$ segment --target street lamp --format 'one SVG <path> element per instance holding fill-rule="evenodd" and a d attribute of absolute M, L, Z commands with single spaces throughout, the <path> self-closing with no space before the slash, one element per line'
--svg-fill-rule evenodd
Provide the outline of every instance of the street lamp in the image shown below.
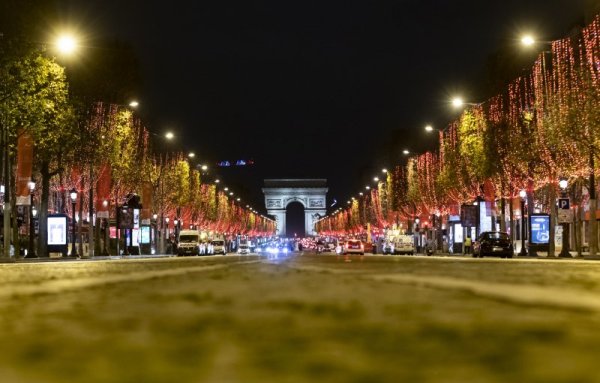
<path fill-rule="evenodd" d="M 35 231 L 34 226 L 34 216 L 35 218 L 34 209 L 34 192 L 36 184 L 32 181 L 28 181 L 28 187 L 30 191 L 30 200 L 29 231 L 29 242 L 27 258 L 35 257 L 34 242 Z"/>
<path fill-rule="evenodd" d="M 465 102 L 462 97 L 454 97 L 451 101 L 452 106 L 456 109 L 462 108 L 462 107 L 466 105 L 471 106 L 477 106 L 481 105 L 481 103 L 477 103 Z"/>
<path fill-rule="evenodd" d="M 76 241 L 76 224 L 75 219 L 76 199 L 77 201 L 78 194 L 77 190 L 74 188 L 70 190 L 70 197 L 72 204 L 72 243 L 71 252 L 70 256 L 73 257 L 79 257 L 78 256 L 75 243 Z"/>
<path fill-rule="evenodd" d="M 63 35 L 58 38 L 56 42 L 56 46 L 61 53 L 66 54 L 72 54 L 77 48 L 77 43 L 74 37 L 69 35 Z"/>
<path fill-rule="evenodd" d="M 404 155 L 407 155 L 411 152 L 407 149 L 404 149 L 403 152 Z"/>
<path fill-rule="evenodd" d="M 525 200 L 527 196 L 527 194 L 525 190 L 520 190 L 519 194 L 521 201 L 521 249 L 519 255 L 520 256 L 527 256 L 527 252 L 525 246 L 525 237 L 526 233 L 525 224 Z"/>
<path fill-rule="evenodd" d="M 430 125 L 427 125 L 426 127 L 425 125 L 425 129 L 427 132 L 431 132 L 435 129 Z"/>
<path fill-rule="evenodd" d="M 106 214 L 105 218 L 102 219 L 104 231 L 104 235 L 103 246 L 102 255 L 107 256 L 109 255 L 108 249 L 108 245 L 110 238 L 109 216 L 109 202 L 108 200 L 104 200 L 103 199 L 102 204 L 104 211 Z"/>
<path fill-rule="evenodd" d="M 570 249 L 570 231 L 569 222 L 561 222 L 562 230 L 562 248 L 560 254 L 559 252 L 559 257 L 571 258 Z M 561 190 L 561 194 L 562 198 L 567 198 L 567 194 L 568 180 L 566 179 L 561 179 L 559 182 L 559 186 Z M 563 206 L 559 206 L 559 209 L 569 211 L 568 209 L 564 209 Z"/>

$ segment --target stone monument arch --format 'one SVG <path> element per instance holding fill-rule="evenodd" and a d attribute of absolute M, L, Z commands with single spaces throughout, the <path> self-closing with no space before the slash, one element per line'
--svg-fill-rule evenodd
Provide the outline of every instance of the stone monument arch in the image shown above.
<path fill-rule="evenodd" d="M 274 216 L 277 224 L 276 235 L 286 237 L 286 210 L 289 203 L 298 202 L 303 205 L 305 217 L 305 231 L 306 235 L 316 235 L 314 228 L 314 223 L 320 218 L 326 215 L 326 194 L 328 190 L 326 186 L 326 179 L 265 179 L 264 182 L 263 192 L 265 196 L 265 204 L 268 214 Z"/>

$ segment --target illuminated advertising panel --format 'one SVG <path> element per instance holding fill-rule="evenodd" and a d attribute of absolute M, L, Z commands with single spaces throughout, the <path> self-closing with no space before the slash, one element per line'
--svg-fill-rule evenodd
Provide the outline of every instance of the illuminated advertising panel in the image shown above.
<path fill-rule="evenodd" d="M 546 214 L 532 214 L 530 221 L 530 229 L 531 235 L 530 242 L 534 244 L 549 244 L 550 222 L 550 216 Z"/>
<path fill-rule="evenodd" d="M 141 229 L 141 238 L 140 243 L 143 244 L 149 244 L 150 242 L 150 227 L 148 226 L 142 226 Z"/>
<path fill-rule="evenodd" d="M 63 216 L 54 217 L 50 216 L 48 219 L 48 245 L 67 245 L 67 235 L 68 231 L 67 222 L 67 218 Z"/>

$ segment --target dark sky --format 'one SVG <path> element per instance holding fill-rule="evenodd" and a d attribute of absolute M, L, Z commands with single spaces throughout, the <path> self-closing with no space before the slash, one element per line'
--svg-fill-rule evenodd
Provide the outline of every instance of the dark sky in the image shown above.
<path fill-rule="evenodd" d="M 255 167 L 219 170 L 222 177 L 239 189 L 262 210 L 262 178 L 320 177 L 329 179 L 330 197 L 344 200 L 364 186 L 368 178 L 389 159 L 384 150 L 392 136 L 398 152 L 405 146 L 418 152 L 435 146 L 435 140 L 422 132 L 426 122 L 441 128 L 456 115 L 447 107 L 447 99 L 456 92 L 475 98 L 485 70 L 486 58 L 501 46 L 516 39 L 524 31 L 530 31 L 547 40 L 563 37 L 583 16 L 584 0 L 507 0 L 317 1 L 253 0 L 205 1 L 79 0 L 64 8 L 65 17 L 78 21 L 81 28 L 91 35 L 110 35 L 132 44 L 140 59 L 144 81 L 140 111 L 151 130 L 158 132 L 173 128 L 179 134 L 179 149 L 194 150 L 200 158 L 212 163 L 222 159 L 253 158 Z"/>

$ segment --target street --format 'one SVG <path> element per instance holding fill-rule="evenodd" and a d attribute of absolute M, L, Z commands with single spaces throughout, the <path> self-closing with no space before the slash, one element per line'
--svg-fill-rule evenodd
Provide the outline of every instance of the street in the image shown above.
<path fill-rule="evenodd" d="M 5 264 L 0 265 L 2 318 L 0 382 L 308 382 L 600 382 L 596 358 L 600 342 L 600 263 L 580 260 L 504 259 L 473 259 L 464 257 L 344 256 L 296 253 L 288 257 L 271 259 L 258 256 L 227 256 Z"/>
<path fill-rule="evenodd" d="M 596 370 L 596 350 L 600 348 L 600 263 L 580 260 L 496 259 L 390 256 L 342 256 L 295 253 L 289 257 L 273 259 L 256 256 L 227 256 L 16 264 L 3 264 L 0 268 L 2 317 L 0 381 L 5 382 L 331 382 L 600 382 L 600 375 Z"/>

